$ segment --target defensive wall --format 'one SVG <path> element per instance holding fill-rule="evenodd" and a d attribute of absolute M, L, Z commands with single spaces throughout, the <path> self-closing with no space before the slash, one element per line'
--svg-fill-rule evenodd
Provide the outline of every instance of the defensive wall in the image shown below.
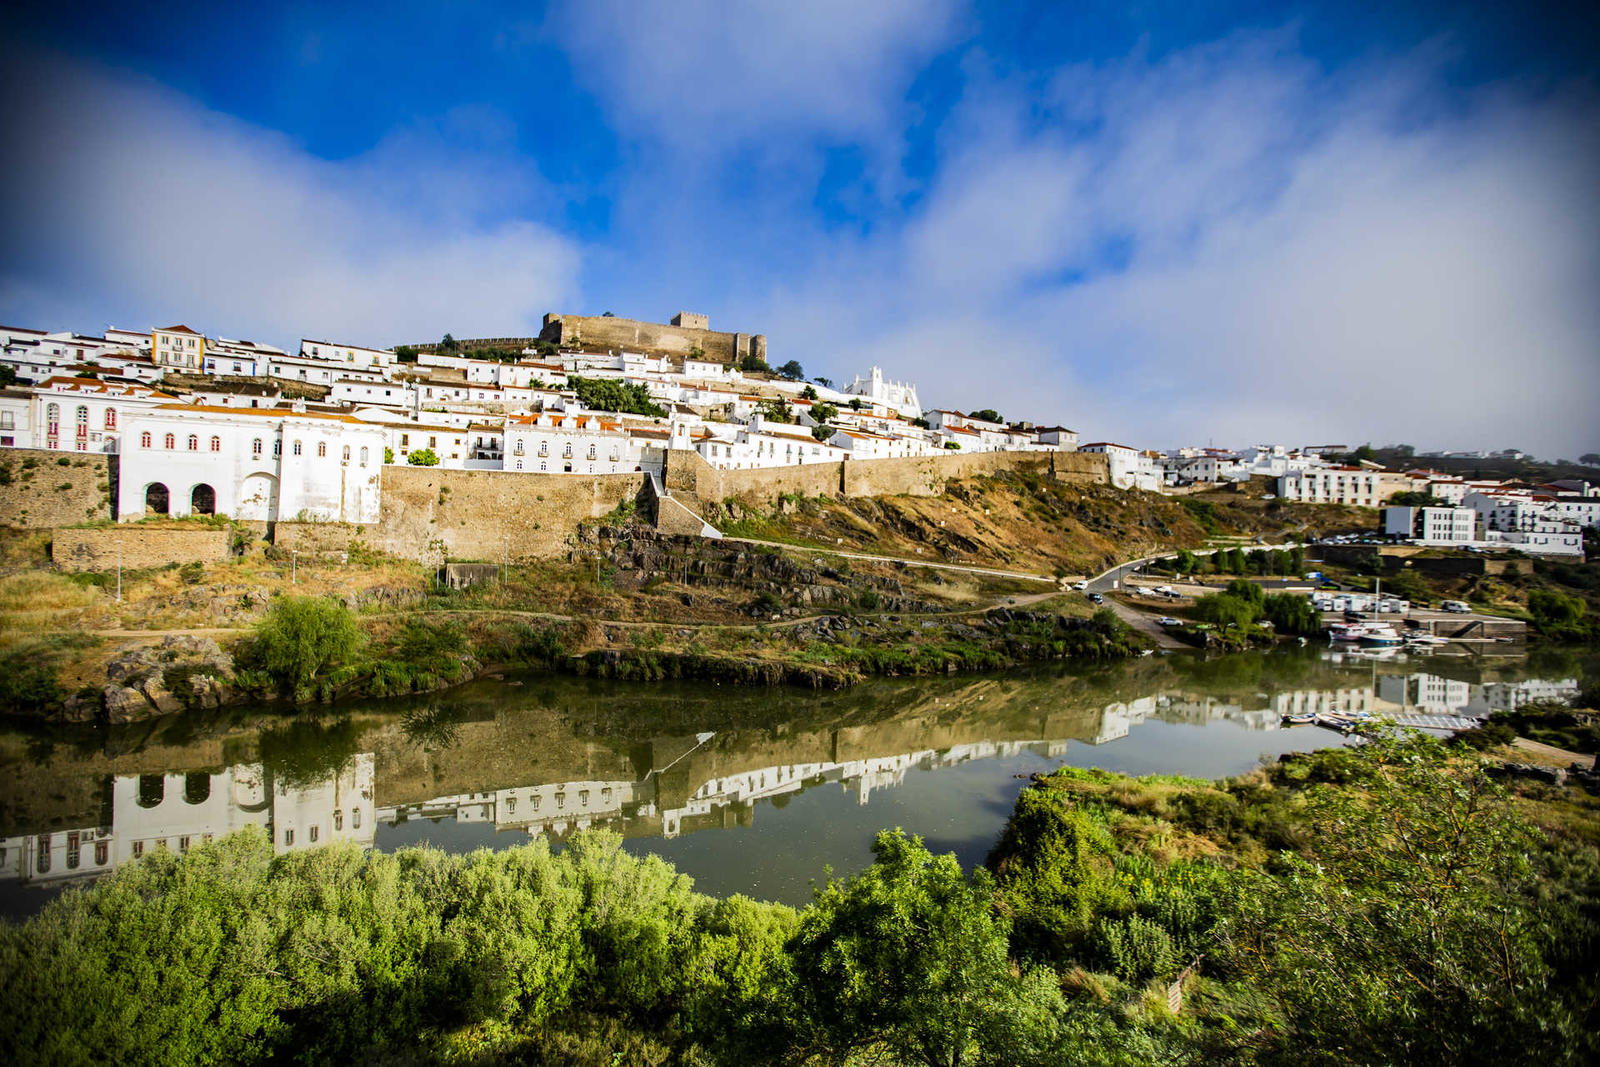
<path fill-rule="evenodd" d="M 60 568 L 75 571 L 111 571 L 120 565 L 127 570 L 154 567 L 180 561 L 220 562 L 230 557 L 232 534 L 228 529 L 159 526 L 139 523 L 105 527 L 56 529 L 52 539 L 52 558 Z"/>
<path fill-rule="evenodd" d="M 384 472 L 380 522 L 355 529 L 352 536 L 371 547 L 403 557 L 436 562 L 443 557 L 495 561 L 503 559 L 548 558 L 564 554 L 579 521 L 600 517 L 637 498 L 647 475 L 640 473 L 579 475 L 388 466 Z"/>
<path fill-rule="evenodd" d="M 115 457 L 104 453 L 8 448 L 0 451 L 0 525 L 28 529 L 52 528 L 113 517 L 113 489 L 115 473 Z"/>
<path fill-rule="evenodd" d="M 557 344 L 582 344 L 588 348 L 610 348 L 685 356 L 695 347 L 702 349 L 707 359 L 733 364 L 748 355 L 766 360 L 766 336 L 759 334 L 729 333 L 691 326 L 668 325 L 615 317 L 576 316 L 551 313 L 545 316 L 540 339 Z"/>
<path fill-rule="evenodd" d="M 694 450 L 671 450 L 667 457 L 664 481 L 669 492 L 695 510 L 730 498 L 757 505 L 770 504 L 781 495 L 863 497 L 902 495 L 930 496 L 942 494 L 950 481 L 990 474 L 1002 470 L 1028 471 L 1055 481 L 1109 484 L 1108 460 L 1104 454 L 1075 452 L 994 452 L 873 460 L 859 460 L 739 470 L 720 470 L 711 466 Z"/>

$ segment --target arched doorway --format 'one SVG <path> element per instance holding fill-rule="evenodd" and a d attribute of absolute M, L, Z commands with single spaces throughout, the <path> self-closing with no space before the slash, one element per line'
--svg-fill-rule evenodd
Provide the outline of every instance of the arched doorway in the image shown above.
<path fill-rule="evenodd" d="M 169 491 L 163 483 L 156 482 L 147 486 L 145 497 L 145 509 L 147 514 L 155 514 L 164 515 L 169 513 Z"/>
<path fill-rule="evenodd" d="M 149 808 L 158 806 L 163 802 L 165 794 L 165 781 L 164 776 L 157 774 L 148 774 L 139 776 L 137 802 L 140 807 Z"/>
<path fill-rule="evenodd" d="M 191 493 L 191 514 L 202 515 L 210 515 L 215 514 L 216 504 L 215 490 L 207 484 L 201 483 L 194 486 Z"/>
<path fill-rule="evenodd" d="M 209 798 L 211 791 L 211 777 L 209 773 L 199 772 L 185 775 L 184 792 L 185 803 L 192 805 L 204 804 Z"/>

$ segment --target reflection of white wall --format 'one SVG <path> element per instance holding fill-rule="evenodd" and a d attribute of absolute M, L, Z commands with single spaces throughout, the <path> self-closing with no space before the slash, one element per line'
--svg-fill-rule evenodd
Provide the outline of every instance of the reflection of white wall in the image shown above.
<path fill-rule="evenodd" d="M 79 878 L 105 873 L 161 847 L 180 854 L 197 845 L 253 825 L 271 835 L 276 854 L 345 839 L 369 848 L 375 839 L 374 762 L 371 753 L 357 755 L 339 775 L 305 788 L 271 787 L 261 764 L 239 764 L 219 771 L 112 777 L 112 825 L 0 839 L 0 877 L 35 883 Z"/>

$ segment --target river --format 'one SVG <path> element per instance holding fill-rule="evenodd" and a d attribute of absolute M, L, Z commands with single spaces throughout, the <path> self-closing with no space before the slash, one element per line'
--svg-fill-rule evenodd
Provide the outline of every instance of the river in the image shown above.
<path fill-rule="evenodd" d="M 631 851 L 659 853 L 706 891 L 804 904 L 813 881 L 863 868 L 878 829 L 901 826 L 971 866 L 983 862 L 1028 775 L 1066 765 L 1211 777 L 1241 773 L 1282 753 L 1345 743 L 1343 736 L 1321 728 L 1280 726 L 1288 710 L 1363 710 L 1440 726 L 1534 699 L 1569 698 L 1600 669 L 1595 660 L 1557 654 L 1487 662 L 1463 656 L 1373 659 L 1316 648 L 1204 658 L 1196 654 L 1154 656 L 1104 667 L 1042 669 L 935 679 L 873 681 L 839 693 L 683 684 L 627 684 L 534 675 L 485 680 L 442 694 L 291 717 L 263 707 L 113 727 L 0 732 L 0 915 L 25 917 L 65 887 L 97 877 L 158 847 L 180 850 L 249 825 L 263 827 L 280 853 L 344 841 L 387 850 L 423 842 L 449 851 L 506 847 L 541 835 L 557 845 L 582 827 L 605 827 L 623 834 Z"/>

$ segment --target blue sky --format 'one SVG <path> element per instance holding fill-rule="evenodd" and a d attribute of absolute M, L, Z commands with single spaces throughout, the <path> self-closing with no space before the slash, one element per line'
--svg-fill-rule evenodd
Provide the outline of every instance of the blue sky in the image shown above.
<path fill-rule="evenodd" d="M 1138 445 L 1407 441 L 1422 447 L 1519 446 L 1550 456 L 1600 450 L 1600 51 L 1591 4 L 958 3 L 953 0 L 820 0 L 807 4 L 585 1 L 546 4 L 14 4 L 4 16 L 7 167 L 0 320 L 84 331 L 182 321 L 207 332 L 293 344 L 300 335 L 372 343 L 532 332 L 551 309 L 662 320 L 681 308 L 707 312 L 716 327 L 768 333 L 772 354 L 837 379 L 877 364 L 922 386 L 924 401 L 1070 425 L 1089 435 Z"/>

